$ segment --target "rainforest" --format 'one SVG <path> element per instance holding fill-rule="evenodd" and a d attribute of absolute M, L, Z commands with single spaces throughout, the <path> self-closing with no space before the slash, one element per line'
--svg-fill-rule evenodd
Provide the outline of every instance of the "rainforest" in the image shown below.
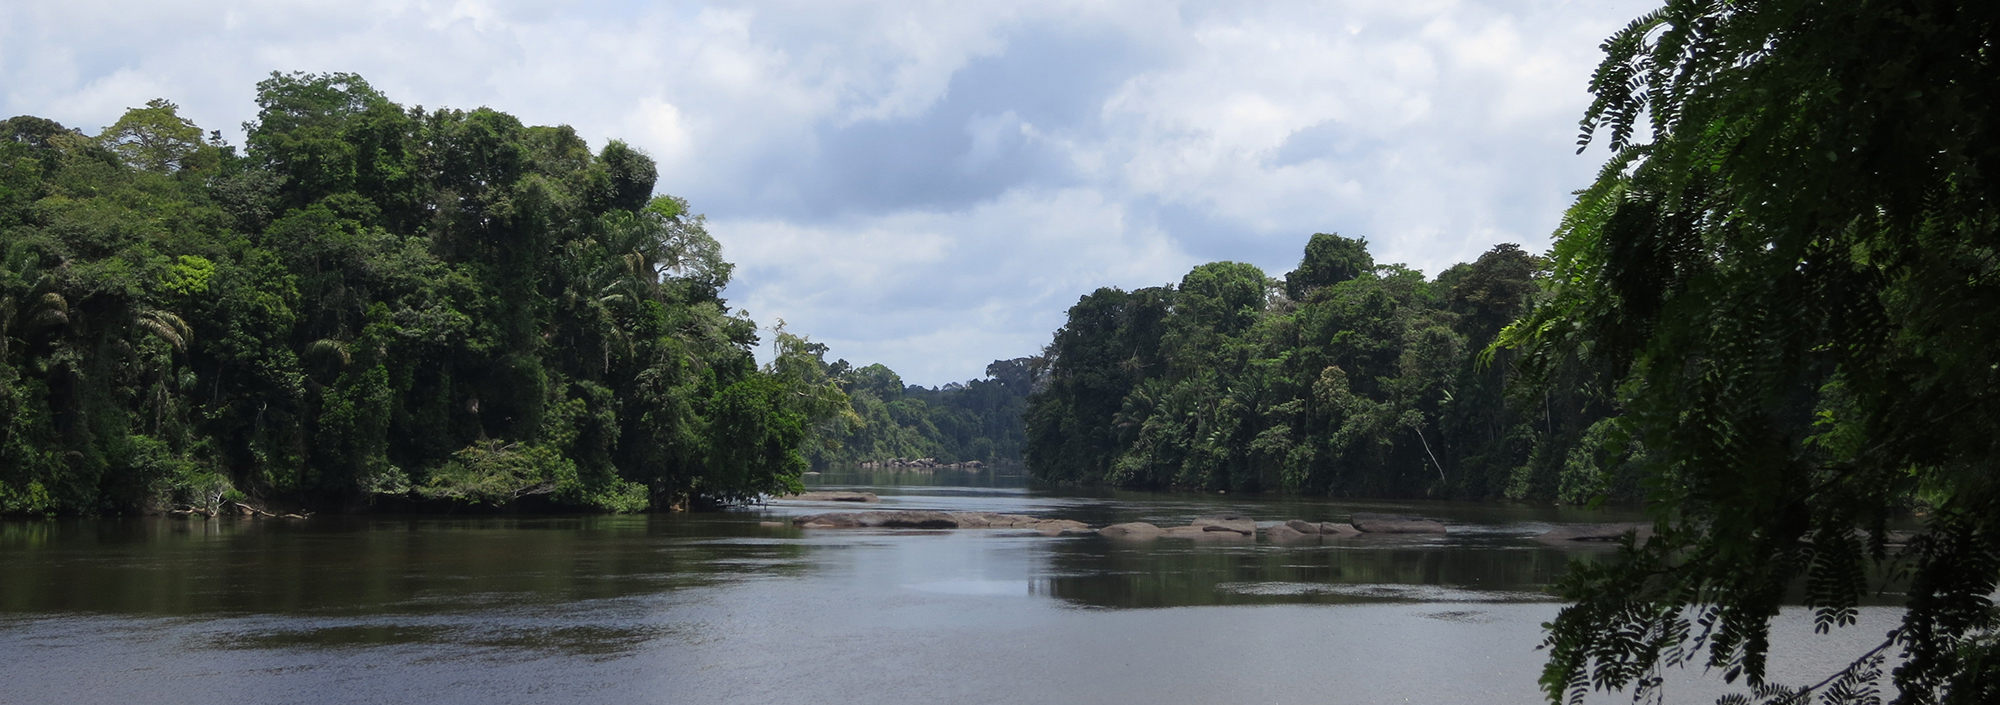
<path fill-rule="evenodd" d="M 1364 240 L 1314 234 L 1298 269 L 1278 279 L 1240 262 L 1201 265 L 1176 286 L 1087 294 L 1044 352 L 992 363 L 985 378 L 935 388 L 907 385 L 888 367 L 826 360 L 827 347 L 779 326 L 764 328 L 722 298 L 733 268 L 685 200 L 654 194 L 654 160 L 617 140 L 594 152 L 570 127 L 527 126 L 505 112 L 402 107 L 353 74 L 275 74 L 257 86 L 258 114 L 240 151 L 159 100 L 132 109 L 96 136 L 27 115 L 0 126 L 0 328 L 0 513 L 29 514 L 495 508 L 624 512 L 728 504 L 795 490 L 808 468 L 901 458 L 1022 464 L 1047 481 L 1146 488 L 1360 495 L 1587 499 L 1608 490 L 1632 494 L 1590 432 L 1604 414 L 1576 396 L 1517 390 L 1507 352 L 1483 353 L 1501 329 L 1533 303 L 1544 261 L 1509 244 L 1430 279 L 1403 266 L 1374 264 Z M 767 336 L 773 354 L 759 365 L 751 349 Z"/>

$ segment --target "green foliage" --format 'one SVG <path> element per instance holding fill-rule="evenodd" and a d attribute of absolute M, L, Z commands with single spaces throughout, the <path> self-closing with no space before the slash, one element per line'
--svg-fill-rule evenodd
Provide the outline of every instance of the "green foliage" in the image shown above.
<path fill-rule="evenodd" d="M 844 389 L 852 410 L 818 429 L 810 460 L 814 466 L 928 458 L 940 463 L 975 461 L 992 464 L 1019 464 L 1024 440 L 1022 418 L 1028 396 L 1036 384 L 1035 357 L 991 362 L 985 378 L 931 388 L 905 384 L 897 373 L 878 363 L 855 369 L 843 359 L 825 366 L 824 375 Z"/>
<path fill-rule="evenodd" d="M 1567 399 L 1559 420 L 1548 397 L 1526 394 L 1515 382 L 1509 360 L 1481 360 L 1470 352 L 1487 346 L 1505 323 L 1527 309 L 1540 290 L 1541 262 L 1513 245 L 1499 245 L 1476 262 L 1453 267 L 1434 281 L 1399 265 L 1375 266 L 1362 241 L 1323 234 L 1313 236 L 1299 268 L 1286 276 L 1284 290 L 1253 266 L 1224 262 L 1198 266 L 1175 287 L 1123 291 L 1103 288 L 1079 300 L 1041 362 L 1047 378 L 1028 403 L 1026 458 L 1033 473 L 1051 481 L 1135 487 L 1380 496 L 1494 497 L 1505 493 L 1518 475 L 1534 475 L 1536 459 L 1567 454 L 1584 428 L 1603 415 Z M 1516 495 L 1555 499 L 1555 483 L 1542 483 Z M 1615 497 L 1630 498 L 1637 489 L 1621 484 L 1607 488 Z"/>
<path fill-rule="evenodd" d="M 1316 290 L 1365 275 L 1374 269 L 1375 263 L 1366 248 L 1366 240 L 1345 238 L 1336 234 L 1315 233 L 1306 246 L 1305 255 L 1298 268 L 1286 275 L 1284 282 L 1285 293 L 1295 301 L 1304 301 Z"/>
<path fill-rule="evenodd" d="M 0 122 L 0 513 L 99 513 L 181 508 L 212 512 L 227 500 L 332 508 L 417 502 L 627 511 L 742 499 L 795 485 L 808 429 L 849 412 L 833 383 L 799 378 L 786 354 L 775 369 L 759 370 L 750 355 L 757 325 L 729 312 L 721 295 L 733 269 L 684 200 L 650 193 L 657 177 L 651 158 L 620 142 L 594 154 L 571 128 L 526 126 L 500 111 L 406 110 L 351 74 L 276 74 L 260 84 L 245 156 L 203 133 L 163 100 L 132 110 L 95 139 L 32 116 Z"/>
<path fill-rule="evenodd" d="M 1672 1 L 1606 40 L 1583 140 L 1607 133 L 1614 155 L 1569 211 L 1558 234 L 1551 299 L 1504 335 L 1538 376 L 1581 382 L 1622 409 L 1618 427 L 1646 452 L 1637 458 L 1658 536 L 1605 562 L 1573 569 L 1561 591 L 1575 602 L 1552 624 L 1544 686 L 1551 699 L 1580 698 L 1592 688 L 1652 691 L 1657 667 L 1700 661 L 1750 686 L 1755 700 L 1843 702 L 1868 697 L 1886 650 L 1902 651 L 1894 676 L 1898 703 L 1988 702 L 2000 685 L 1992 595 L 2000 582 L 2000 339 L 2000 208 L 1996 208 L 1995 86 L 2000 70 L 1992 50 L 2000 8 L 1989 2 Z M 1903 624 L 1853 666 L 1810 688 L 1789 690 L 1766 681 L 1769 619 L 1800 589 L 1823 631 L 1850 624 L 1873 575 L 1909 596 Z M 1906 547 L 1888 545 L 1888 523 L 1915 508 L 1924 528 Z"/>

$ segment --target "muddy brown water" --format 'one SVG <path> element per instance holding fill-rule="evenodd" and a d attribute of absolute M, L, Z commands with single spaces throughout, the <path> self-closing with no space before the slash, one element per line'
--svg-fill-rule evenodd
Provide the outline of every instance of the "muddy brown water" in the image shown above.
<path fill-rule="evenodd" d="M 1132 543 L 1091 536 L 1049 538 L 1018 530 L 803 530 L 759 525 L 801 514 L 863 508 L 845 503 L 786 502 L 709 514 L 551 517 L 315 517 L 304 521 L 153 518 L 0 522 L 0 703 L 950 703 L 1536 703 L 1541 625 L 1561 608 L 1545 592 L 1572 560 L 1600 555 L 1601 547 L 1549 547 L 1530 538 L 1556 524 L 1635 520 L 1633 513 L 1508 504 L 1294 500 L 1227 496 L 1037 490 L 1006 472 L 923 474 L 857 471 L 808 477 L 817 488 L 876 492 L 883 508 L 1005 512 L 1083 520 L 1095 526 L 1129 520 L 1178 525 L 1207 514 L 1338 522 L 1354 511 L 1413 513 L 1443 520 L 1447 536 L 1366 537 L 1287 544 L 1174 540 Z M 1816 637 L 1801 610 L 1780 617 L 1774 673 L 1781 682 L 1813 680 L 1879 636 L 1896 617 L 1892 607 L 1868 607 L 1859 626 Z M 1722 685 L 1694 671 L 1675 675 L 1671 701 L 1710 702 Z"/>

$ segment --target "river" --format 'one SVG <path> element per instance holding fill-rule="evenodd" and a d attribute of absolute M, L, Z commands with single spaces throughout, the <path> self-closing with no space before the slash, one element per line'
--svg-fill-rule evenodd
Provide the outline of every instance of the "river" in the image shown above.
<path fill-rule="evenodd" d="M 1629 513 L 1493 503 L 1361 502 L 1031 489 L 1022 477 L 993 472 L 924 474 L 856 471 L 808 477 L 815 488 L 867 490 L 883 496 L 879 507 L 1005 512 L 1084 520 L 1096 527 L 1123 520 L 1183 525 L 1195 516 L 1232 513 L 1270 520 L 1342 521 L 1353 511 L 1413 512 L 1445 521 L 1449 534 L 1317 540 L 1294 544 L 1165 540 L 1134 544 L 1092 536 L 1050 538 L 1019 530 L 798 530 L 786 518 L 858 506 L 786 501 L 729 512 L 627 516 L 318 516 L 306 520 L 145 518 L 0 522 L 0 703 L 815 703 L 1537 703 L 1540 626 L 1560 609 L 1544 592 L 1570 561 L 1603 549 L 1543 546 L 1530 537 L 1558 523 L 1635 520 Z M 1891 626 L 1893 608 L 1867 607 L 1860 626 L 1814 637 L 1808 614 L 1792 609 L 1779 619 L 1773 674 L 1781 682 L 1816 680 Z M 1670 678 L 1672 701 L 1710 702 L 1722 685 L 1693 671 Z"/>

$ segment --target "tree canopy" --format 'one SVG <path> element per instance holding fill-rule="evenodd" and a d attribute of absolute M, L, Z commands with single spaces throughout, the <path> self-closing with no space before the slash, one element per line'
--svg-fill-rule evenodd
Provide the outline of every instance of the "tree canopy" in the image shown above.
<path fill-rule="evenodd" d="M 1943 0 L 1672 0 L 1606 40 L 1582 141 L 1604 138 L 1614 155 L 1564 218 L 1554 252 L 1550 299 L 1503 337 L 1539 375 L 1570 374 L 1619 410 L 1606 434 L 1617 444 L 1651 449 L 1639 458 L 1658 535 L 1611 560 L 1572 571 L 1561 592 L 1575 602 L 1553 623 L 1544 686 L 1552 699 L 1579 698 L 1591 688 L 1628 688 L 1654 695 L 1660 668 L 1701 662 L 1749 685 L 1755 699 L 1857 703 L 1871 697 L 1888 654 L 1901 656 L 1892 673 L 1899 703 L 2000 701 L 2000 647 L 1991 599 L 2000 576 L 2000 301 L 2000 141 L 1995 141 L 2000 72 L 1994 37 L 2000 4 Z M 1853 623 L 1858 600 L 1878 589 L 1905 593 L 1908 612 L 1880 646 L 1821 683 L 1781 685 L 1766 680 L 1770 621 L 1785 600 L 1802 595 L 1823 632 Z M 1915 515 L 1922 529 L 1905 543 L 1890 532 L 1898 518 Z"/>
<path fill-rule="evenodd" d="M 760 369 L 750 354 L 759 328 L 720 297 L 733 269 L 685 201 L 653 194 L 657 166 L 643 153 L 615 140 L 596 152 L 568 126 L 530 126 L 496 110 L 428 110 L 397 105 L 352 74 L 275 74 L 257 86 L 258 118 L 247 125 L 246 154 L 203 132 L 163 99 L 132 110 L 95 137 L 28 115 L 0 122 L 0 513 L 111 513 L 167 509 L 213 512 L 234 501 L 331 508 L 438 503 L 628 511 L 740 500 L 797 486 L 813 430 L 848 407 L 836 381 L 815 374 L 823 348 L 779 330 L 776 361 Z"/>
<path fill-rule="evenodd" d="M 1605 447 L 1604 406 L 1574 394 L 1538 391 L 1518 383 L 1506 350 L 1485 361 L 1477 353 L 1540 295 L 1543 261 L 1508 243 L 1430 279 L 1401 265 L 1375 265 L 1364 240 L 1317 233 L 1307 244 L 1300 266 L 1280 281 L 1250 265 L 1223 261 L 1193 268 L 1178 285 L 1127 291 L 1105 288 L 1081 298 L 1039 362 L 1046 376 L 1027 407 L 1026 457 L 1031 471 L 1045 480 L 1138 488 L 1281 492 L 1348 496 L 1515 497 L 1583 502 L 1599 495 L 1636 498 L 1627 449 Z"/>

